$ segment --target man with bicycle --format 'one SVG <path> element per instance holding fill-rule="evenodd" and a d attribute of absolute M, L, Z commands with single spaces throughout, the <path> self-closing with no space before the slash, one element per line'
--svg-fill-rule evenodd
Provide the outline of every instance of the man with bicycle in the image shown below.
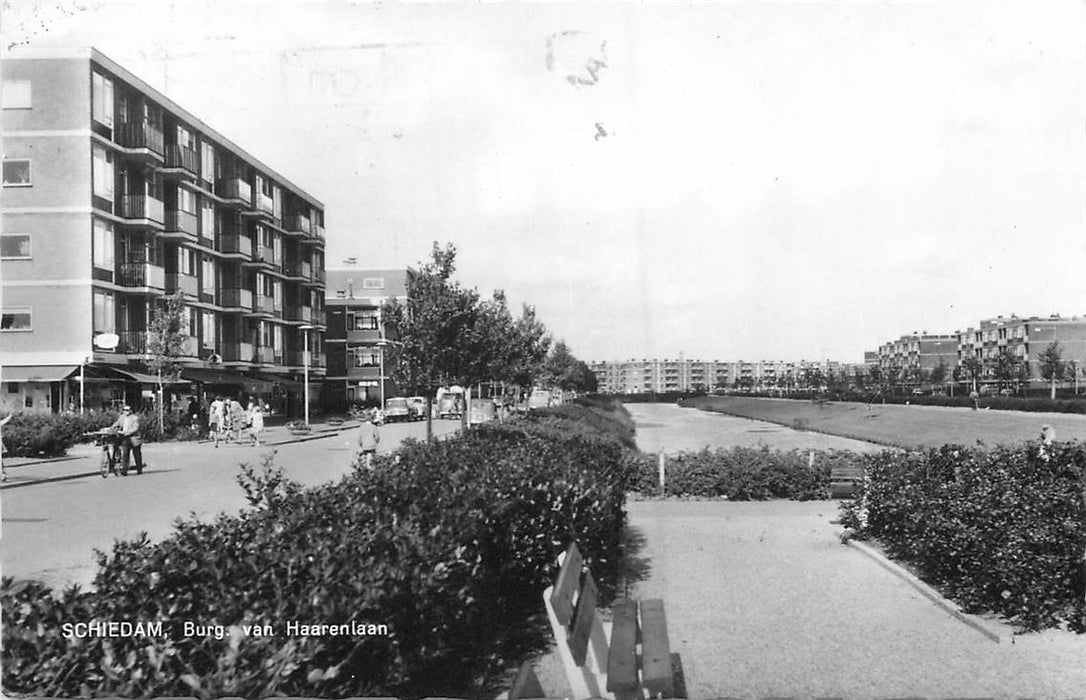
<path fill-rule="evenodd" d="M 137 474 L 142 474 L 144 467 L 141 450 L 142 440 L 139 434 L 140 430 L 140 421 L 138 415 L 134 414 L 129 405 L 124 405 L 121 414 L 110 428 L 118 433 L 121 437 L 121 448 L 122 474 L 127 472 L 130 460 L 130 454 L 134 456 Z"/>

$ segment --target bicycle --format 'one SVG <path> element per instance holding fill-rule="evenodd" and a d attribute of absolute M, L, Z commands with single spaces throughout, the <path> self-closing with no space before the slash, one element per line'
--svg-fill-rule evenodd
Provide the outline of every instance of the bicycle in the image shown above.
<path fill-rule="evenodd" d="M 94 439 L 94 444 L 101 447 L 100 462 L 99 466 L 101 478 L 105 478 L 111 473 L 115 475 L 127 476 L 127 468 L 121 463 L 119 471 L 117 465 L 120 460 L 119 449 L 123 436 L 112 430 L 105 429 L 97 431 L 85 433 L 85 435 Z"/>

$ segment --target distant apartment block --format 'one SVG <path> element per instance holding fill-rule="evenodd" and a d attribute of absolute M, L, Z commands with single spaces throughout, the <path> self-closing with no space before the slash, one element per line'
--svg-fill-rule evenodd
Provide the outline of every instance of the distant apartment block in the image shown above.
<path fill-rule="evenodd" d="M 853 376 L 860 366 L 830 361 L 803 361 L 793 362 L 764 360 L 760 361 L 708 361 L 684 359 L 668 360 L 630 359 L 632 360 L 588 363 L 596 376 L 600 392 L 618 394 L 664 393 L 722 389 L 741 387 L 756 389 L 776 388 L 783 389 L 799 389 L 818 377 L 842 374 Z"/>
<path fill-rule="evenodd" d="M 2 59 L 3 139 L 2 260 L 3 302 L 0 341 L 3 386 L 0 397 L 9 407 L 43 410 L 71 407 L 78 398 L 77 375 L 94 379 L 82 385 L 91 408 L 141 396 L 153 379 L 145 373 L 148 323 L 166 295 L 180 293 L 185 298 L 184 325 L 190 339 L 184 349 L 186 392 L 202 387 L 222 392 L 300 396 L 307 336 L 311 378 L 324 374 L 324 208 L 321 202 L 95 49 L 11 52 Z M 252 128 L 271 128 L 275 120 L 254 117 Z"/>
<path fill-rule="evenodd" d="M 901 336 L 896 340 L 880 345 L 877 352 L 878 364 L 883 371 L 895 368 L 929 373 L 941 364 L 947 368 L 947 379 L 950 371 L 957 365 L 958 349 L 958 337 L 954 334 L 935 335 L 925 331 Z"/>
<path fill-rule="evenodd" d="M 397 396 L 397 388 L 389 375 L 390 370 L 385 361 L 387 348 L 396 338 L 395 329 L 386 328 L 381 312 L 382 305 L 391 298 L 406 302 L 408 270 L 404 269 L 382 270 L 348 269 L 328 270 L 325 301 L 328 317 L 328 331 L 326 339 L 327 372 L 322 389 L 321 404 L 329 410 L 340 411 L 351 405 L 376 405 L 384 398 Z"/>
<path fill-rule="evenodd" d="M 1063 361 L 1075 361 L 1080 367 L 1086 367 L 1086 317 L 1063 317 L 1056 315 L 1045 317 L 1020 317 L 1012 315 L 1007 317 L 1001 316 L 980 321 L 977 328 L 969 328 L 956 334 L 958 345 L 957 359 L 958 363 L 968 357 L 973 357 L 980 361 L 983 369 L 983 383 L 996 381 L 995 370 L 1001 353 L 1008 353 L 1015 361 L 1024 365 L 1027 370 L 1022 374 L 1030 379 L 1030 386 L 1039 386 L 1045 383 L 1042 378 L 1039 356 L 1054 342 L 1059 343 Z"/>

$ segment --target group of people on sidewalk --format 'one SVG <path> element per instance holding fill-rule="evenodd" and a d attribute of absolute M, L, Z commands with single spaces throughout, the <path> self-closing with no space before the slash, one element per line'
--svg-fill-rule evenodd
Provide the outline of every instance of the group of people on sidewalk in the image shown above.
<path fill-rule="evenodd" d="M 235 399 L 229 401 L 218 395 L 210 405 L 208 411 L 208 423 L 209 437 L 217 448 L 221 440 L 240 441 L 246 434 L 251 445 L 259 446 L 264 430 L 264 419 L 265 407 L 260 400 L 250 397 L 247 407 L 243 408 L 240 402 Z M 190 403 L 190 415 L 193 409 L 194 399 Z"/>

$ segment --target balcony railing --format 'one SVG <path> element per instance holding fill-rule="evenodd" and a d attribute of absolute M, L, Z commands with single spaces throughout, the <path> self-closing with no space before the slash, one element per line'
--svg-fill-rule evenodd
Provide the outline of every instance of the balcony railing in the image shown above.
<path fill-rule="evenodd" d="M 183 169 L 195 176 L 198 171 L 198 155 L 194 149 L 177 145 L 170 145 L 166 147 L 166 168 L 172 168 Z"/>
<path fill-rule="evenodd" d="M 251 309 L 253 305 L 253 294 L 251 290 L 243 288 L 223 288 L 221 291 L 221 303 L 222 307 Z"/>
<path fill-rule="evenodd" d="M 240 178 L 225 178 L 217 181 L 215 191 L 218 196 L 225 199 L 233 199 L 242 200 L 247 203 L 251 202 L 252 198 L 252 186 L 246 181 Z"/>
<path fill-rule="evenodd" d="M 245 342 L 225 342 L 223 345 L 223 359 L 227 362 L 252 362 L 254 355 L 254 348 L 253 344 Z"/>
<path fill-rule="evenodd" d="M 276 364 L 276 355 L 274 347 L 257 347 L 255 350 L 255 361 L 262 364 Z M 280 363 L 282 358 L 280 357 Z"/>
<path fill-rule="evenodd" d="M 289 231 L 302 232 L 306 234 L 310 234 L 312 229 L 310 220 L 308 217 L 301 215 L 294 215 L 286 217 L 284 228 Z"/>
<path fill-rule="evenodd" d="M 315 225 L 313 228 L 312 235 L 317 238 L 323 240 L 325 237 L 325 231 L 323 226 L 319 225 Z"/>
<path fill-rule="evenodd" d="M 301 305 L 295 305 L 286 307 L 286 316 L 287 320 L 308 323 L 312 323 L 313 318 L 312 307 Z"/>
<path fill-rule="evenodd" d="M 120 213 L 123 218 L 132 219 L 146 219 L 160 223 L 164 223 L 164 205 L 162 201 L 148 195 L 137 194 L 123 195 L 121 201 Z"/>
<path fill-rule="evenodd" d="M 135 122 L 131 123 L 121 123 L 116 132 L 120 145 L 129 148 L 144 148 L 160 155 L 164 155 L 164 140 L 162 131 L 156 127 L 146 122 Z"/>
<path fill-rule="evenodd" d="M 165 270 L 161 267 L 147 263 L 135 262 L 133 263 L 121 263 L 118 268 L 117 283 L 123 287 L 144 287 L 162 290 L 165 286 Z"/>
<path fill-rule="evenodd" d="M 179 291 L 186 296 L 196 298 L 199 293 L 199 282 L 197 277 L 178 273 L 166 273 L 166 292 L 172 294 Z"/>
<path fill-rule="evenodd" d="M 167 231 L 180 231 L 193 237 L 197 237 L 198 231 L 197 217 L 191 213 L 183 211 L 166 211 L 165 222 Z"/>
<path fill-rule="evenodd" d="M 307 279 L 312 279 L 312 267 L 310 263 L 304 261 L 300 263 L 300 268 L 301 276 Z"/>
<path fill-rule="evenodd" d="M 147 353 L 147 331 L 124 331 L 117 334 L 119 338 L 117 352 L 125 354 L 137 354 L 142 355 Z"/>
<path fill-rule="evenodd" d="M 224 235 L 220 237 L 220 249 L 222 253 L 230 253 L 243 254 L 247 256 L 251 256 L 253 251 L 252 241 L 248 236 L 238 235 Z"/>
<path fill-rule="evenodd" d="M 202 303 L 213 304 L 217 304 L 216 288 L 212 285 L 208 285 L 206 286 L 201 286 L 199 294 L 199 299 Z"/>
<path fill-rule="evenodd" d="M 272 314 L 275 312 L 274 297 L 262 295 L 256 295 L 253 299 L 252 309 L 254 312 Z"/>
<path fill-rule="evenodd" d="M 254 250 L 253 260 L 265 263 L 278 269 L 281 265 L 281 260 L 277 258 L 275 249 L 271 247 L 261 246 L 257 246 Z"/>
<path fill-rule="evenodd" d="M 274 216 L 274 200 L 261 192 L 257 192 L 254 204 L 257 210 Z"/>

